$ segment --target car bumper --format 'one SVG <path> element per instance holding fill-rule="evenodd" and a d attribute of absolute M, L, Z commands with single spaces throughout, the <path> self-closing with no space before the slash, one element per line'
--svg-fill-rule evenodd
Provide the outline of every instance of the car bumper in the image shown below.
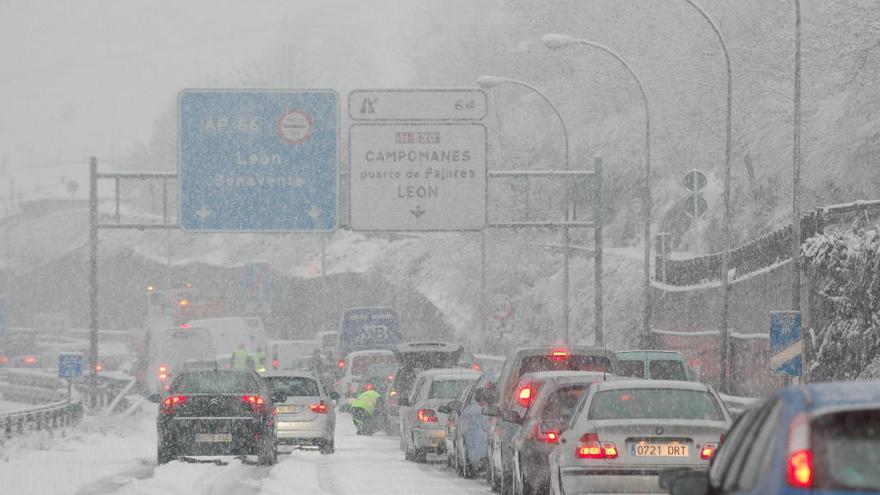
<path fill-rule="evenodd" d="M 436 429 L 414 428 L 412 431 L 416 448 L 437 451 L 441 451 L 445 450 L 445 429 Z"/>
<path fill-rule="evenodd" d="M 270 435 L 274 433 L 271 428 L 266 428 L 259 420 L 252 418 L 238 418 L 216 419 L 179 418 L 159 424 L 158 431 L 160 442 L 181 455 L 245 455 L 258 453 L 260 442 L 264 439 L 264 435 Z M 205 439 L 210 435 L 213 439 Z"/>
<path fill-rule="evenodd" d="M 276 422 L 277 425 L 276 430 L 277 438 L 279 443 L 290 444 L 305 443 L 312 444 L 322 440 L 332 440 L 333 436 L 333 429 L 328 421 L 286 421 L 280 417 Z"/>
<path fill-rule="evenodd" d="M 610 494 L 627 493 L 650 494 L 663 494 L 667 493 L 659 486 L 658 478 L 660 473 L 664 468 L 652 468 L 634 467 L 630 468 L 571 467 L 562 469 L 561 480 L 564 495 L 591 494 Z"/>

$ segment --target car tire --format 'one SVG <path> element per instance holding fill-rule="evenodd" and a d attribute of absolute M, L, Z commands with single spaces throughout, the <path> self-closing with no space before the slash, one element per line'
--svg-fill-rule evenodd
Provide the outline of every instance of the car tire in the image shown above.
<path fill-rule="evenodd" d="M 513 495 L 513 491 L 512 487 L 513 477 L 511 473 L 502 464 L 501 480 L 500 495 Z"/>
<path fill-rule="evenodd" d="M 160 443 L 157 449 L 157 463 L 160 465 L 166 464 L 173 460 L 177 457 L 176 453 L 172 449 L 172 448 Z"/>
<path fill-rule="evenodd" d="M 265 436 L 263 441 L 262 441 L 258 455 L 258 464 L 266 466 L 274 465 L 277 460 L 277 446 L 275 441 L 268 436 Z"/>
<path fill-rule="evenodd" d="M 335 453 L 335 448 L 334 441 L 330 440 L 331 441 L 325 441 L 320 445 L 319 450 L 320 454 L 327 455 Z"/>
<path fill-rule="evenodd" d="M 487 475 L 487 479 L 493 492 L 500 492 L 501 488 L 501 483 L 499 477 L 496 472 L 491 452 L 490 451 L 489 456 Z"/>

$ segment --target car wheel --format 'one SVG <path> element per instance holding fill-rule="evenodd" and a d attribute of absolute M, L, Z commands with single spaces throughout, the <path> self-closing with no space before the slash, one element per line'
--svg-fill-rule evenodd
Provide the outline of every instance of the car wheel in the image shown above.
<path fill-rule="evenodd" d="M 427 463 L 427 450 L 422 448 L 416 448 L 414 452 L 414 459 L 416 463 Z"/>
<path fill-rule="evenodd" d="M 262 442 L 258 456 L 258 463 L 262 465 L 273 465 L 277 460 L 276 442 L 268 436 L 266 436 Z"/>
<path fill-rule="evenodd" d="M 333 454 L 335 451 L 334 440 L 325 441 L 321 444 L 319 448 L 319 452 L 324 455 Z"/>
<path fill-rule="evenodd" d="M 525 474 L 523 468 L 524 464 L 523 464 L 521 455 L 517 454 L 517 461 L 514 476 L 514 485 L 515 495 L 531 495 L 535 492 L 529 482 L 528 478 Z"/>
<path fill-rule="evenodd" d="M 176 458 L 176 454 L 171 447 L 167 446 L 163 443 L 159 443 L 157 450 L 157 460 L 159 465 L 165 464 Z"/>
<path fill-rule="evenodd" d="M 502 464 L 501 480 L 501 485 L 499 493 L 502 495 L 513 495 L 512 485 L 513 477 L 509 470 Z"/>

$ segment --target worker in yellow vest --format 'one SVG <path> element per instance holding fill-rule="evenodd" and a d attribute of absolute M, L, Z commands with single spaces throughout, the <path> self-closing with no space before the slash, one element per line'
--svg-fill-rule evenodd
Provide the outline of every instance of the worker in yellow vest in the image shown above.
<path fill-rule="evenodd" d="M 232 369 L 247 369 L 248 353 L 243 344 L 239 344 L 237 349 L 233 352 L 232 359 Z"/>
<path fill-rule="evenodd" d="M 258 347 L 256 352 L 253 355 L 254 368 L 257 372 L 262 373 L 267 371 L 266 362 L 266 354 L 261 347 Z"/>

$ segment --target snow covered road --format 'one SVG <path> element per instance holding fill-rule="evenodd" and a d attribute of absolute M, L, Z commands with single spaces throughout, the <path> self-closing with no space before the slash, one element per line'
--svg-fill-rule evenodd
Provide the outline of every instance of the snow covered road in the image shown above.
<path fill-rule="evenodd" d="M 54 439 L 45 433 L 10 439 L 0 445 L 0 477 L 5 492 L 56 495 L 105 495 L 192 494 L 215 495 L 251 494 L 281 495 L 323 493 L 334 495 L 404 494 L 441 495 L 456 493 L 489 494 L 490 490 L 484 482 L 459 479 L 441 463 L 419 465 L 404 461 L 396 439 L 382 436 L 362 437 L 355 435 L 349 416 L 339 415 L 336 436 L 336 454 L 321 455 L 315 451 L 301 451 L 280 455 L 278 465 L 262 467 L 231 458 L 221 458 L 227 465 L 177 461 L 156 467 L 155 411 L 151 410 L 124 421 L 119 418 L 87 418 L 82 428 L 55 434 Z"/>

